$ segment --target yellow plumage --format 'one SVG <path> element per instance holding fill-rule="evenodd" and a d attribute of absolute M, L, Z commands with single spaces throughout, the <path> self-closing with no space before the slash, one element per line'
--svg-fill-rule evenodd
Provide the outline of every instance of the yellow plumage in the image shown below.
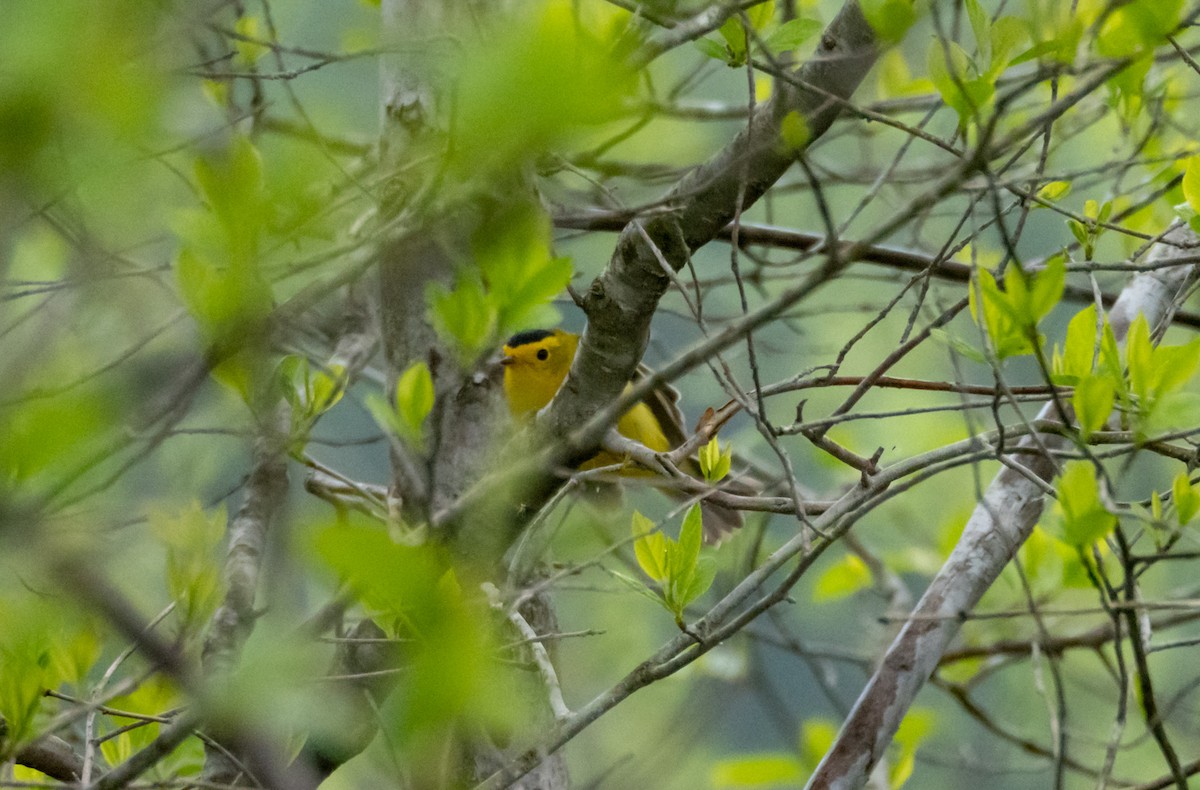
<path fill-rule="evenodd" d="M 532 415 L 549 403 L 562 385 L 577 351 L 580 336 L 557 329 L 522 332 L 510 338 L 503 348 L 504 389 L 510 412 L 518 418 Z M 620 434 L 658 452 L 667 452 L 684 441 L 682 419 L 674 402 L 678 393 L 666 386 L 663 393 L 654 393 L 657 410 L 644 401 L 633 406 L 618 420 L 617 429 Z M 706 539 L 712 542 L 741 524 L 740 513 L 714 503 L 703 502 Z M 602 450 L 579 467 L 585 470 L 622 463 L 625 459 Z M 654 473 L 628 464 L 620 473 L 627 475 L 649 475 Z M 690 475 L 699 473 L 690 469 L 695 463 L 684 464 Z"/>
<path fill-rule="evenodd" d="M 577 351 L 579 336 L 559 330 L 547 331 L 538 330 L 514 336 L 504 347 L 504 389 L 511 413 L 519 417 L 534 413 L 548 404 L 561 386 Z M 666 452 L 673 447 L 658 419 L 646 403 L 637 403 L 618 420 L 617 429 L 620 434 L 659 452 Z M 619 463 L 623 460 L 608 452 L 601 452 L 580 466 L 582 470 Z M 626 473 L 644 473 L 640 470 L 629 469 Z"/>

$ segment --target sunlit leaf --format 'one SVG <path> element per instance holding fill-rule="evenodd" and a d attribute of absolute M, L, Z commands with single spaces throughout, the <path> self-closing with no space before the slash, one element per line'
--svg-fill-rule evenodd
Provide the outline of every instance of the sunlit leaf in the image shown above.
<path fill-rule="evenodd" d="M 861 558 L 853 554 L 846 554 L 843 558 L 823 571 L 815 583 L 813 595 L 815 602 L 826 602 L 840 600 L 869 587 L 872 581 L 871 572 Z"/>

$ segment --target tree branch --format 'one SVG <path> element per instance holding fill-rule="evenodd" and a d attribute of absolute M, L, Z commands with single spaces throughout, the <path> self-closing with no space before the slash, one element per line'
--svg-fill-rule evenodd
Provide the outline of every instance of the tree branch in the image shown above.
<path fill-rule="evenodd" d="M 861 787 L 886 749 L 920 689 L 937 666 L 962 622 L 957 617 L 975 606 L 1031 532 L 1042 512 L 1043 488 L 1008 465 L 999 472 L 973 512 L 956 547 L 930 585 L 891 646 L 842 727 L 839 736 L 810 779 L 808 787 Z M 1122 293 L 1108 316 L 1115 335 L 1122 340 L 1135 316 L 1143 313 L 1152 326 L 1171 314 L 1177 297 L 1197 275 L 1195 265 L 1158 268 L 1135 277 Z M 1041 453 L 1026 457 L 1024 467 L 1043 481 L 1051 481 L 1057 472 L 1052 459 Z M 1036 437 L 1051 451 L 1063 445 L 1063 439 L 1051 433 L 1023 439 L 1018 446 L 1027 448 Z M 1179 253 L 1176 246 L 1159 245 L 1153 257 L 1160 259 Z M 1047 403 L 1037 417 L 1044 420 L 1057 414 L 1054 403 Z M 1196 240 L 1188 231 L 1173 231 L 1170 241 Z"/>
<path fill-rule="evenodd" d="M 877 59 L 876 36 L 854 0 L 849 0 L 826 29 L 816 54 L 795 71 L 797 85 L 780 80 L 776 94 L 756 111 L 740 134 L 713 158 L 684 177 L 666 197 L 667 211 L 648 219 L 631 221 L 621 234 L 610 262 L 583 298 L 588 321 L 569 375 L 543 417 L 543 427 L 552 435 L 563 435 L 582 424 L 602 407 L 614 400 L 632 377 L 648 342 L 651 317 L 670 282 L 659 261 L 660 254 L 677 272 L 684 266 L 691 252 L 712 240 L 736 215 L 752 206 L 784 173 L 802 151 L 784 144 L 779 130 L 784 118 L 795 112 L 803 119 L 809 134 L 806 146 L 826 132 L 843 107 L 826 95 L 849 98 Z M 819 85 L 821 93 L 798 86 Z"/>

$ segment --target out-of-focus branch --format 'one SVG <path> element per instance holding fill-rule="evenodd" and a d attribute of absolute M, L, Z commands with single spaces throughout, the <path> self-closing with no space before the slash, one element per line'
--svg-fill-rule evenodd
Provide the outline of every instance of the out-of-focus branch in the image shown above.
<path fill-rule="evenodd" d="M 55 736 L 44 736 L 18 749 L 13 757 L 15 763 L 41 772 L 52 778 L 65 783 L 78 782 L 82 773 L 83 760 L 66 741 Z M 0 751 L 4 751 L 8 725 L 4 717 L 0 715 Z"/>
<path fill-rule="evenodd" d="M 211 619 L 202 654 L 203 668 L 206 676 L 218 678 L 229 674 L 236 663 L 243 644 L 252 631 L 257 614 L 255 608 L 259 576 L 269 528 L 283 506 L 288 486 L 286 450 L 289 418 L 285 406 L 279 405 L 269 411 L 254 446 L 253 466 L 246 485 L 243 503 L 228 527 L 228 547 L 223 575 L 226 589 L 224 599 Z M 234 761 L 226 750 L 207 743 L 203 777 L 205 781 L 232 784 L 243 778 L 243 768 Z"/>
<path fill-rule="evenodd" d="M 885 751 L 922 685 L 936 668 L 960 625 L 957 615 L 971 611 L 1036 525 L 1042 511 L 1043 487 L 1025 475 L 1031 471 L 1042 481 L 1051 481 L 1057 472 L 1053 460 L 1042 454 L 1024 455 L 1022 472 L 1007 465 L 997 475 L 974 510 L 955 549 L 928 588 L 861 695 L 836 740 L 809 781 L 809 787 L 853 788 L 861 786 Z M 1195 264 L 1156 268 L 1138 276 L 1125 288 L 1108 316 L 1115 335 L 1121 340 L 1138 314 L 1144 314 L 1153 327 L 1174 311 L 1177 298 L 1197 276 Z M 1063 437 L 1042 433 L 1035 439 L 1050 450 L 1062 446 Z M 1159 260 L 1178 253 L 1178 247 L 1161 245 L 1152 258 Z M 1196 241 L 1192 233 L 1177 229 L 1169 237 L 1171 242 Z M 1048 419 L 1057 413 L 1054 403 L 1047 403 L 1037 419 Z M 1034 439 L 1025 437 L 1017 446 L 1027 449 Z"/>

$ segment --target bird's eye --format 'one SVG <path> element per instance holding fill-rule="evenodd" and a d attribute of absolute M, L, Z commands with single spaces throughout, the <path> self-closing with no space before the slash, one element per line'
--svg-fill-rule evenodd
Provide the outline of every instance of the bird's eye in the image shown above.
<path fill-rule="evenodd" d="M 547 360 L 549 355 L 548 350 L 543 348 L 538 350 L 536 355 L 538 360 L 543 361 Z"/>

